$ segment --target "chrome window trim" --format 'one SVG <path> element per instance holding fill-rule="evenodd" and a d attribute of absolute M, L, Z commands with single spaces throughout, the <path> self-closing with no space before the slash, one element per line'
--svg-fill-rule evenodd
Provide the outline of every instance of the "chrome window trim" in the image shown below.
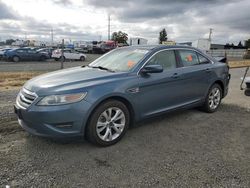
<path fill-rule="evenodd" d="M 170 48 L 166 49 L 163 49 L 156 52 L 151 55 L 148 59 L 141 67 L 138 71 L 137 73 L 138 77 L 140 72 L 148 62 L 149 61 L 150 61 L 153 56 L 163 51 L 172 50 L 186 50 L 193 51 L 207 58 L 211 63 L 212 64 L 214 64 L 214 61 L 210 59 L 210 58 L 205 55 L 205 56 L 198 51 L 199 50 L 188 48 Z M 183 66 L 184 67 L 176 67 L 179 68 L 187 68 Z"/>

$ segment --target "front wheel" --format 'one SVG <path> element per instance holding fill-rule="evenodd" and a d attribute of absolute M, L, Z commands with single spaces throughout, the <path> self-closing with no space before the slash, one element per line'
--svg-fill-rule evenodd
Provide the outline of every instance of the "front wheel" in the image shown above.
<path fill-rule="evenodd" d="M 208 94 L 207 95 L 206 100 L 202 108 L 205 112 L 211 113 L 215 112 L 218 108 L 221 102 L 222 96 L 222 90 L 220 85 L 216 84 L 214 84 L 209 90 Z"/>
<path fill-rule="evenodd" d="M 19 62 L 20 60 L 21 59 L 17 56 L 14 56 L 13 59 L 14 62 Z"/>
<path fill-rule="evenodd" d="M 101 104 L 93 113 L 87 126 L 86 135 L 88 140 L 93 143 L 102 146 L 107 146 L 112 145 L 118 142 L 125 134 L 129 125 L 130 121 L 130 117 L 129 112 L 126 106 L 122 102 L 115 100 L 110 100 L 106 102 Z"/>

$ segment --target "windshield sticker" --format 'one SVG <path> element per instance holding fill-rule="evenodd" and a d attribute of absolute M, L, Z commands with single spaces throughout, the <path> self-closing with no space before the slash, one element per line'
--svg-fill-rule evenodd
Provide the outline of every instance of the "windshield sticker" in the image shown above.
<path fill-rule="evenodd" d="M 188 62 L 192 62 L 193 60 L 192 55 L 188 55 L 186 58 L 187 63 Z"/>
<path fill-rule="evenodd" d="M 129 60 L 127 63 L 128 68 L 131 68 L 135 66 L 133 65 L 137 64 L 133 61 Z"/>

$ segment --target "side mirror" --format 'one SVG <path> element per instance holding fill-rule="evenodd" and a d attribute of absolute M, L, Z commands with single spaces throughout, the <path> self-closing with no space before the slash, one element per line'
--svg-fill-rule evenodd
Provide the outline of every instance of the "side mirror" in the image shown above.
<path fill-rule="evenodd" d="M 142 74 L 155 73 L 159 73 L 163 72 L 163 67 L 160 65 L 147 65 L 140 71 Z"/>

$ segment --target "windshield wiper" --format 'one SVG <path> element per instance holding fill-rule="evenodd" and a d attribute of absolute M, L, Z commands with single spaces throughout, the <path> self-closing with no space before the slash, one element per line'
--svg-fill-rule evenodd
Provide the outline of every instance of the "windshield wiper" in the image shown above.
<path fill-rule="evenodd" d="M 88 67 L 102 69 L 100 70 L 105 70 L 111 72 L 115 72 L 115 71 L 105 67 L 101 66 L 89 66 L 88 64 Z"/>

